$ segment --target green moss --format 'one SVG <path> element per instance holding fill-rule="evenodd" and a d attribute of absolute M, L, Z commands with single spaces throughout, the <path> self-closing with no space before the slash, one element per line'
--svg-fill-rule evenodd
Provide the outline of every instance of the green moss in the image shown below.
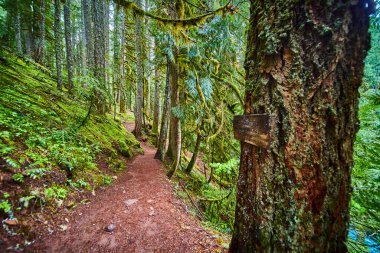
<path fill-rule="evenodd" d="M 0 55 L 0 157 L 4 159 L 9 167 L 16 173 L 22 173 L 27 179 L 36 180 L 26 175 L 26 171 L 35 170 L 48 171 L 50 172 L 40 176 L 50 185 L 56 181 L 57 186 L 66 184 L 68 178 L 73 182 L 82 179 L 92 185 L 87 188 L 95 188 L 105 184 L 103 175 L 126 169 L 125 160 L 121 156 L 128 158 L 141 151 L 139 143 L 121 124 L 122 120 L 116 121 L 109 115 L 102 117 L 91 114 L 89 118 L 84 125 L 82 124 L 89 107 L 89 101 L 83 98 L 69 99 L 66 91 L 60 91 L 56 89 L 56 83 L 51 73 L 43 67 L 30 61 L 11 54 L 3 50 Z M 100 168 L 98 161 L 99 157 L 105 158 L 106 168 Z M 54 174 L 59 175 L 67 175 L 64 179 L 55 179 L 47 174 Z M 21 165 L 13 167 L 12 163 Z"/>

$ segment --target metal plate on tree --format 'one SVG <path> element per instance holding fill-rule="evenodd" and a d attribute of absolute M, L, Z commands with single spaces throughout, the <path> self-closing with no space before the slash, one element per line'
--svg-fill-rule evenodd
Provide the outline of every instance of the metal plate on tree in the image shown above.
<path fill-rule="evenodd" d="M 267 148 L 270 142 L 269 137 L 269 114 L 250 114 L 244 115 L 234 116 L 233 122 L 234 134 L 235 138 L 243 142 L 251 144 L 258 147 Z"/>

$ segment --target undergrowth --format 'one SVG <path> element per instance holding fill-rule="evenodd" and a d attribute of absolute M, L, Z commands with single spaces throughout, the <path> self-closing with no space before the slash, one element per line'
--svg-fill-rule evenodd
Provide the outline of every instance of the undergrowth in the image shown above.
<path fill-rule="evenodd" d="M 77 99 L 68 98 L 66 93 L 57 90 L 53 75 L 49 70 L 31 61 L 12 54 L 3 49 L 0 55 L 0 173 L 1 180 L 0 197 L 0 217 L 7 218 L 9 212 L 17 212 L 31 207 L 40 208 L 51 200 L 64 201 L 73 192 L 87 190 L 91 191 L 103 185 L 108 185 L 112 182 L 114 173 L 125 169 L 125 162 L 122 157 L 131 158 L 137 152 L 141 150 L 139 144 L 135 139 L 120 123 L 123 119 L 114 120 L 112 116 L 101 117 L 92 114 L 86 119 L 90 103 L 84 94 L 77 95 Z"/>

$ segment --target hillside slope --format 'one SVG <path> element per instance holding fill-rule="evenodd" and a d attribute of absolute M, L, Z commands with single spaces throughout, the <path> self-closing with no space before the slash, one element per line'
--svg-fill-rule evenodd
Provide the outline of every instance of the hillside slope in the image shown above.
<path fill-rule="evenodd" d="M 92 114 L 87 118 L 88 111 L 91 106 L 88 98 L 92 91 L 88 88 L 88 94 L 81 94 L 79 99 L 67 99 L 67 93 L 56 90 L 53 74 L 47 69 L 33 62 L 2 50 L 0 54 L 0 217 L 3 221 L 3 228 L 0 233 L 0 250 L 15 247 L 15 242 L 19 243 L 19 249 L 33 239 L 33 233 L 49 218 L 55 220 L 54 213 L 64 208 L 72 208 L 76 206 L 78 201 L 85 199 L 88 194 L 95 194 L 95 190 L 101 186 L 108 185 L 117 177 L 117 172 L 125 169 L 125 158 L 130 158 L 141 151 L 140 144 L 135 140 L 134 136 L 123 128 L 121 119 L 114 120 L 112 116 L 100 117 Z M 7 218 L 17 218 L 18 224 L 14 226 L 5 224 Z"/>

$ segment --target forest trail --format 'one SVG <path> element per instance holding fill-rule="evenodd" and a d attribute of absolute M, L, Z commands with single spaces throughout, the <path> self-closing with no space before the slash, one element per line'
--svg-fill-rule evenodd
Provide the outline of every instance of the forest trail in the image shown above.
<path fill-rule="evenodd" d="M 133 160 L 127 163 L 127 171 L 119 176 L 113 184 L 105 190 L 99 192 L 90 204 L 78 207 L 72 214 L 66 231 L 56 232 L 34 247 L 33 252 L 170 252 L 218 252 L 222 251 L 212 233 L 201 227 L 195 217 L 188 213 L 186 205 L 174 195 L 171 183 L 167 178 L 159 160 L 154 159 L 155 149 L 144 143 L 140 143 L 144 151 L 144 155 L 139 155 Z M 112 232 L 107 232 L 105 228 L 113 223 L 115 227 Z M 133 125 L 127 122 L 126 126 L 129 131 L 133 130 Z"/>

